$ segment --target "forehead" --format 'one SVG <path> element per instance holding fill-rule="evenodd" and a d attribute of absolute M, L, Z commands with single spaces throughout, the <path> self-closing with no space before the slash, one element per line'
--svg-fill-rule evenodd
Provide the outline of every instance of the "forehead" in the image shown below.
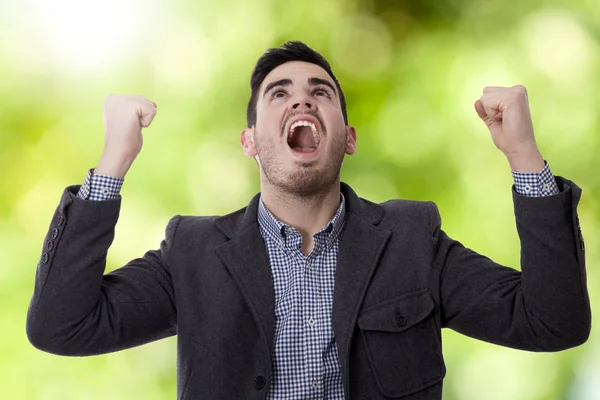
<path fill-rule="evenodd" d="M 315 77 L 327 80 L 333 85 L 334 83 L 328 73 L 318 65 L 301 61 L 291 61 L 280 65 L 272 70 L 265 78 L 262 83 L 260 88 L 261 92 L 269 83 L 282 79 L 291 79 L 293 84 L 306 84 L 309 78 Z"/>

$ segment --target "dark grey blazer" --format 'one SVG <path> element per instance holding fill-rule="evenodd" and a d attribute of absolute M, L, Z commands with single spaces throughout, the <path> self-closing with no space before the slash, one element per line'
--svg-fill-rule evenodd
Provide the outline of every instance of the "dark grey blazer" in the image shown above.
<path fill-rule="evenodd" d="M 343 376 L 346 399 L 440 399 L 445 368 L 442 356 L 441 328 L 448 327 L 467 335 L 496 344 L 534 351 L 557 351 L 585 343 L 590 331 L 591 315 L 586 285 L 584 250 L 576 209 L 582 191 L 573 182 L 556 176 L 561 193 L 552 197 L 530 198 L 518 195 L 513 189 L 516 223 L 520 238 L 522 273 L 500 265 L 462 246 L 443 232 L 437 207 L 431 202 L 395 200 L 378 205 L 358 197 L 347 184 L 340 185 L 347 202 L 347 215 L 336 272 L 332 320 Z M 84 356 L 117 351 L 178 334 L 177 399 L 265 399 L 272 377 L 272 360 L 274 345 L 274 293 L 269 263 L 257 222 L 258 195 L 243 209 L 222 217 L 176 216 L 169 221 L 161 247 L 104 276 L 107 252 L 112 242 L 122 200 L 86 201 L 76 197 L 79 185 L 66 188 L 51 222 L 36 275 L 35 286 L 27 317 L 27 336 L 36 348 L 59 355 Z"/>

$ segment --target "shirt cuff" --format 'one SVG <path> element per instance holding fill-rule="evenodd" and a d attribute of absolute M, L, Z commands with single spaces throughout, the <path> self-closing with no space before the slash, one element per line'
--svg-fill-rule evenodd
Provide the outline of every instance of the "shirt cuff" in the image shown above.
<path fill-rule="evenodd" d="M 555 177 L 554 177 L 546 160 L 544 160 L 545 164 L 544 168 L 538 173 L 527 173 L 512 171 L 515 185 L 514 186 L 517 193 L 524 196 L 531 197 L 542 197 L 554 195 L 559 193 L 559 189 L 556 183 Z"/>
<path fill-rule="evenodd" d="M 94 174 L 94 168 L 90 168 L 87 173 L 84 182 L 76 196 L 82 199 L 98 201 L 117 199 L 119 197 L 121 188 L 125 178 L 119 178 L 98 174 Z"/>

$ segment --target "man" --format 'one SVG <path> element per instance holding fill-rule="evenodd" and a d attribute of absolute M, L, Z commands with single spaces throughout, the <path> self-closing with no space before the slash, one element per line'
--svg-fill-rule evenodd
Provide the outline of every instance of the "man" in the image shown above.
<path fill-rule="evenodd" d="M 526 92 L 522 86 L 485 88 L 474 109 L 489 128 L 494 143 L 506 156 L 516 181 L 512 191 L 517 227 L 521 242 L 522 273 L 500 265 L 450 239 L 441 228 L 441 220 L 435 203 L 399 200 L 378 204 L 359 198 L 348 185 L 339 182 L 343 155 L 356 152 L 356 131 L 348 122 L 343 92 L 327 61 L 300 41 L 267 51 L 257 62 L 251 78 L 251 96 L 241 142 L 245 155 L 255 158 L 260 170 L 260 191 L 244 209 L 222 217 L 173 217 L 159 248 L 104 276 L 105 262 L 119 214 L 121 183 L 142 145 L 141 129 L 149 126 L 156 113 L 156 104 L 138 96 L 109 96 L 105 103 L 105 148 L 97 167 L 89 172 L 83 185 L 67 187 L 54 214 L 40 261 L 27 321 L 27 337 L 38 349 L 61 355 L 95 355 L 119 350 L 178 334 L 178 399 L 440 399 L 445 371 L 441 346 L 441 327 L 448 327 L 472 337 L 505 346 L 534 351 L 557 351 L 583 344 L 589 336 L 591 315 L 586 285 L 583 241 L 576 212 L 581 190 L 570 180 L 553 176 L 536 146 Z"/>

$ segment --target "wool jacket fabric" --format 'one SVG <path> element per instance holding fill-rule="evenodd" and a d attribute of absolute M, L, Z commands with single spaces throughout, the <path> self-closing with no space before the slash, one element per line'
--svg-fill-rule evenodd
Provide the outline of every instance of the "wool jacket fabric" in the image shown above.
<path fill-rule="evenodd" d="M 441 228 L 441 219 L 435 203 L 395 199 L 378 205 L 360 197 L 344 182 L 340 189 L 346 201 L 346 218 L 340 241 L 335 277 L 332 324 L 339 356 L 346 399 L 440 400 L 446 370 L 442 354 L 441 329 L 447 327 L 480 340 L 529 351 L 557 351 L 580 345 L 589 338 L 591 314 L 586 282 L 584 246 L 576 210 L 582 190 L 573 182 L 558 176 L 554 177 L 561 193 L 546 197 L 525 197 L 512 190 L 516 225 L 521 244 L 521 271 L 503 266 L 451 239 Z M 274 297 L 271 271 L 257 221 L 258 195 L 243 209 L 221 217 L 175 216 L 170 220 L 160 247 L 105 275 L 106 258 L 119 215 L 121 200 L 87 201 L 76 197 L 79 185 L 67 187 L 52 218 L 36 274 L 34 290 L 28 310 L 26 332 L 32 344 L 43 351 L 66 356 L 86 356 L 114 352 L 177 334 L 177 399 L 265 399 L 272 379 L 272 358 L 274 346 Z"/>

